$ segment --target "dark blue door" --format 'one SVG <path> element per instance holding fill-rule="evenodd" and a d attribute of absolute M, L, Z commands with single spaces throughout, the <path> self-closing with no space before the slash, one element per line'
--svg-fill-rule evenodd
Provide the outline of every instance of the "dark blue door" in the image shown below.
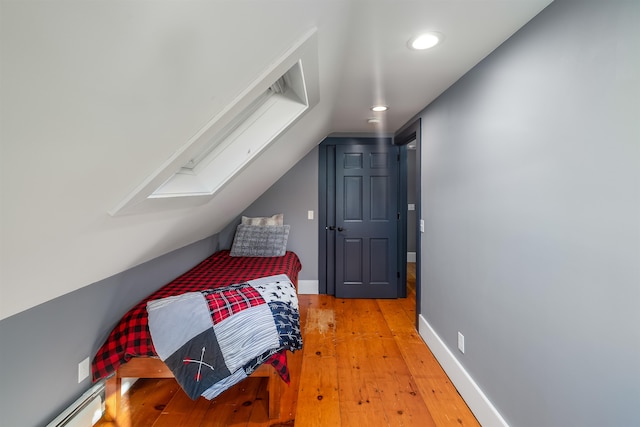
<path fill-rule="evenodd" d="M 335 159 L 335 296 L 343 298 L 398 298 L 398 269 L 397 265 L 398 235 L 398 147 L 387 144 L 374 145 L 337 145 Z"/>

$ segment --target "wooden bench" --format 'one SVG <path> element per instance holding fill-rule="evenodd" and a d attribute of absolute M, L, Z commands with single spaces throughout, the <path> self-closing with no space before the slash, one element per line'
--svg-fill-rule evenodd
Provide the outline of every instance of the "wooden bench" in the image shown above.
<path fill-rule="evenodd" d="M 105 390 L 105 415 L 108 420 L 114 422 L 120 427 L 130 427 L 130 421 L 127 417 L 117 418 L 118 411 L 121 407 L 122 385 L 122 378 L 175 378 L 169 369 L 160 359 L 154 358 L 139 357 L 133 358 L 128 362 L 120 366 L 114 375 L 106 379 Z M 265 377 L 269 380 L 267 388 L 268 392 L 268 409 L 269 419 L 277 419 L 280 415 L 280 410 L 281 378 L 275 369 L 271 365 L 265 364 L 252 373 L 251 377 Z"/>

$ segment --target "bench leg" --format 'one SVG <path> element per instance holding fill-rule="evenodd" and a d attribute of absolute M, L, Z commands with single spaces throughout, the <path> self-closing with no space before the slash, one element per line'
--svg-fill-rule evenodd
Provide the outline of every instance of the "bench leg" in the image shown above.
<path fill-rule="evenodd" d="M 126 417 L 122 416 L 118 417 L 118 410 L 121 410 L 122 404 L 122 378 L 116 374 L 105 380 L 105 419 L 114 423 L 119 427 L 130 427 L 130 420 Z"/>
<path fill-rule="evenodd" d="M 282 380 L 275 369 L 270 369 L 271 373 L 268 379 L 268 401 L 269 419 L 276 419 L 280 417 L 280 406 L 281 384 Z"/>

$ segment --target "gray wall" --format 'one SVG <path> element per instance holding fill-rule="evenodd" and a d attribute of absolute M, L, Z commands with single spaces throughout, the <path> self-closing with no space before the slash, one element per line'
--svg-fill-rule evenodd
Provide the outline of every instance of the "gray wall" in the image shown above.
<path fill-rule="evenodd" d="M 279 213 L 284 213 L 284 223 L 290 225 L 290 231 L 287 249 L 296 252 L 300 259 L 303 267 L 298 278 L 304 280 L 318 280 L 318 153 L 318 148 L 316 147 L 291 169 L 241 214 L 247 216 L 269 216 Z M 236 227 L 240 222 L 240 216 L 220 233 L 220 245 L 224 248 L 230 248 L 232 243 Z M 307 220 L 307 210 L 314 210 L 314 220 Z"/>
<path fill-rule="evenodd" d="M 217 250 L 217 236 L 213 236 L 150 261 L 127 271 L 75 291 L 0 321 L 0 413 L 2 426 L 21 427 L 46 425 L 91 386 L 91 380 L 87 379 L 78 385 L 78 363 L 88 356 L 92 357 L 122 315 L 139 301 L 174 278 L 186 271 Z"/>
<path fill-rule="evenodd" d="M 422 112 L 422 210 L 426 223 L 422 255 L 422 313 L 511 426 L 564 426 L 626 427 L 640 424 L 640 1 L 556 1 Z M 466 354 L 456 350 L 456 332 L 466 335 Z"/>

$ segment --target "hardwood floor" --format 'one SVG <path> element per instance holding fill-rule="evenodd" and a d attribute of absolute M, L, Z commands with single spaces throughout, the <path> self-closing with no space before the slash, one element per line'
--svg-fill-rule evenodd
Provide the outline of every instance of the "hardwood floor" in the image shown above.
<path fill-rule="evenodd" d="M 408 280 L 409 298 L 393 300 L 338 299 L 324 295 L 299 295 L 304 344 L 303 350 L 288 356 L 292 382 L 282 389 L 280 419 L 270 421 L 267 414 L 266 395 L 266 380 L 258 378 L 249 378 L 211 401 L 201 398 L 194 402 L 186 396 L 173 379 L 140 379 L 124 397 L 120 417 L 128 417 L 133 427 L 190 426 L 197 427 L 220 426 L 366 426 L 479 426 L 476 420 L 415 329 L 415 265 L 409 264 Z M 101 420 L 96 426 L 110 427 L 116 424 Z"/>

